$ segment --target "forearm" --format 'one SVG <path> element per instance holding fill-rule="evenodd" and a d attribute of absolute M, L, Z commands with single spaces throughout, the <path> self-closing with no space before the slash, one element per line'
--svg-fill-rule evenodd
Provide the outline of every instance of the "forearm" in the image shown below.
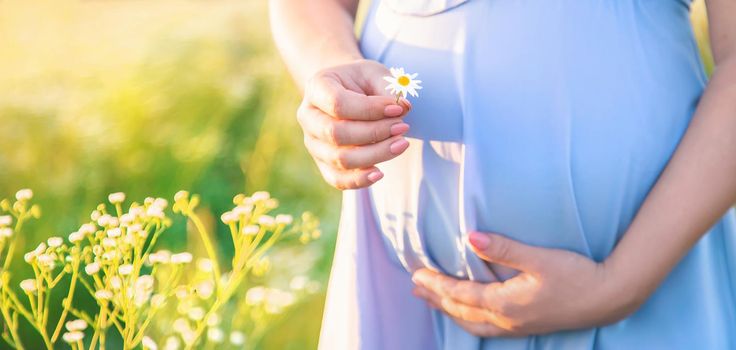
<path fill-rule="evenodd" d="M 303 87 L 306 80 L 320 70 L 324 68 L 352 61 L 362 57 L 354 33 L 354 19 L 357 6 L 357 0 L 270 0 L 270 20 L 274 39 L 279 50 L 290 71 L 299 85 Z"/>
<path fill-rule="evenodd" d="M 641 207 L 629 228 L 611 255 L 604 263 L 621 278 L 615 282 L 619 288 L 628 289 L 628 294 L 636 299 L 634 303 L 641 303 L 652 293 L 677 263 L 736 200 L 736 60 L 732 59 L 717 68 L 703 95 L 693 118 L 675 153 Z"/>

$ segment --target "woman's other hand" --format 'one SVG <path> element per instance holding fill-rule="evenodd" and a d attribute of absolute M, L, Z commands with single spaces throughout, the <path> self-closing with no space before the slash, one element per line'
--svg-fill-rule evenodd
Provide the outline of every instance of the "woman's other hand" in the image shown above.
<path fill-rule="evenodd" d="M 458 279 L 427 269 L 422 269 L 414 273 L 413 279 L 417 285 L 414 293 L 454 319 L 459 325 L 472 334 L 483 337 L 508 337 L 532 335 L 599 326 L 620 320 L 636 310 L 644 300 L 639 289 L 621 282 L 607 266 L 570 251 L 529 246 L 498 235 L 474 232 L 469 235 L 470 243 L 477 255 L 484 260 L 519 270 L 519 274 L 503 282 L 482 283 Z"/>
<path fill-rule="evenodd" d="M 412 107 L 407 100 L 402 98 L 397 105 L 396 98 L 386 94 L 384 77 L 389 74 L 388 69 L 378 62 L 362 59 L 350 63 L 321 70 L 308 80 L 305 86 L 304 98 L 297 112 L 297 118 L 304 132 L 304 142 L 307 149 L 314 159 L 324 179 L 331 185 L 342 190 L 366 187 L 381 179 L 384 175 L 375 165 L 393 158 L 404 152 L 410 144 L 402 135 L 409 129 L 409 125 L 403 122 L 402 118 Z"/>

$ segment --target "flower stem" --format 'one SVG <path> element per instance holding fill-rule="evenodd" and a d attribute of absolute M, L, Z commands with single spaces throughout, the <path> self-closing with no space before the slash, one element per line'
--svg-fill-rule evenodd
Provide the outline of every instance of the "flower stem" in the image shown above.
<path fill-rule="evenodd" d="M 218 292 L 221 288 L 220 278 L 221 277 L 218 259 L 208 234 L 200 218 L 192 211 L 187 214 L 192 221 L 200 234 L 204 246 L 209 258 L 212 262 L 213 266 L 213 272 L 215 276 L 215 285 L 217 286 Z"/>
<path fill-rule="evenodd" d="M 78 270 L 79 260 L 77 259 L 74 264 L 72 276 L 69 289 L 67 296 L 64 300 L 64 308 L 61 315 L 59 319 L 55 330 L 50 341 L 55 342 L 60 334 L 68 313 L 71 306 L 72 300 L 74 293 L 76 285 L 76 281 L 78 277 Z"/>

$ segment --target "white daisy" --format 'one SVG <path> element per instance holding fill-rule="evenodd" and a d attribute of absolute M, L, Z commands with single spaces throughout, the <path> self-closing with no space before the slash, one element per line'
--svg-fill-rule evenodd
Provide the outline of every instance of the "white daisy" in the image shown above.
<path fill-rule="evenodd" d="M 405 73 L 403 68 L 390 68 L 391 76 L 385 76 L 384 79 L 390 83 L 386 88 L 386 89 L 391 91 L 391 93 L 397 95 L 397 102 L 400 97 L 406 97 L 410 95 L 414 97 L 418 97 L 418 94 L 416 90 L 420 90 L 422 88 L 420 85 L 422 80 L 417 80 L 416 78 L 418 74 L 416 73 L 413 74 Z"/>

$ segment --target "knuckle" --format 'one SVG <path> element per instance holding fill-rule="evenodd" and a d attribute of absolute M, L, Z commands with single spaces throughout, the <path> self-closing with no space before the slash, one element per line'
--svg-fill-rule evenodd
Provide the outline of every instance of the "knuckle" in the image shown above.
<path fill-rule="evenodd" d="M 374 127 L 372 133 L 372 138 L 371 143 L 376 143 L 380 141 L 381 141 L 381 132 L 379 128 L 378 127 Z"/>
<path fill-rule="evenodd" d="M 336 150 L 335 153 L 334 158 L 334 162 L 335 166 L 341 169 L 345 170 L 350 168 L 350 158 L 348 152 L 343 150 Z"/>
<path fill-rule="evenodd" d="M 506 260 L 509 256 L 511 247 L 507 240 L 498 239 L 489 235 L 490 240 L 489 247 L 493 255 L 499 259 Z"/>
<path fill-rule="evenodd" d="M 331 122 L 325 125 L 324 129 L 324 133 L 325 141 L 326 141 L 332 144 L 337 144 L 338 138 L 338 128 L 336 124 Z"/>
<path fill-rule="evenodd" d="M 493 309 L 496 314 L 501 316 L 504 317 L 509 317 L 513 315 L 513 306 L 508 302 L 501 300 L 497 302 L 496 302 Z"/>
<path fill-rule="evenodd" d="M 329 98 L 330 114 L 337 117 L 343 117 L 345 112 L 345 100 L 335 93 L 331 93 L 328 97 Z"/>

